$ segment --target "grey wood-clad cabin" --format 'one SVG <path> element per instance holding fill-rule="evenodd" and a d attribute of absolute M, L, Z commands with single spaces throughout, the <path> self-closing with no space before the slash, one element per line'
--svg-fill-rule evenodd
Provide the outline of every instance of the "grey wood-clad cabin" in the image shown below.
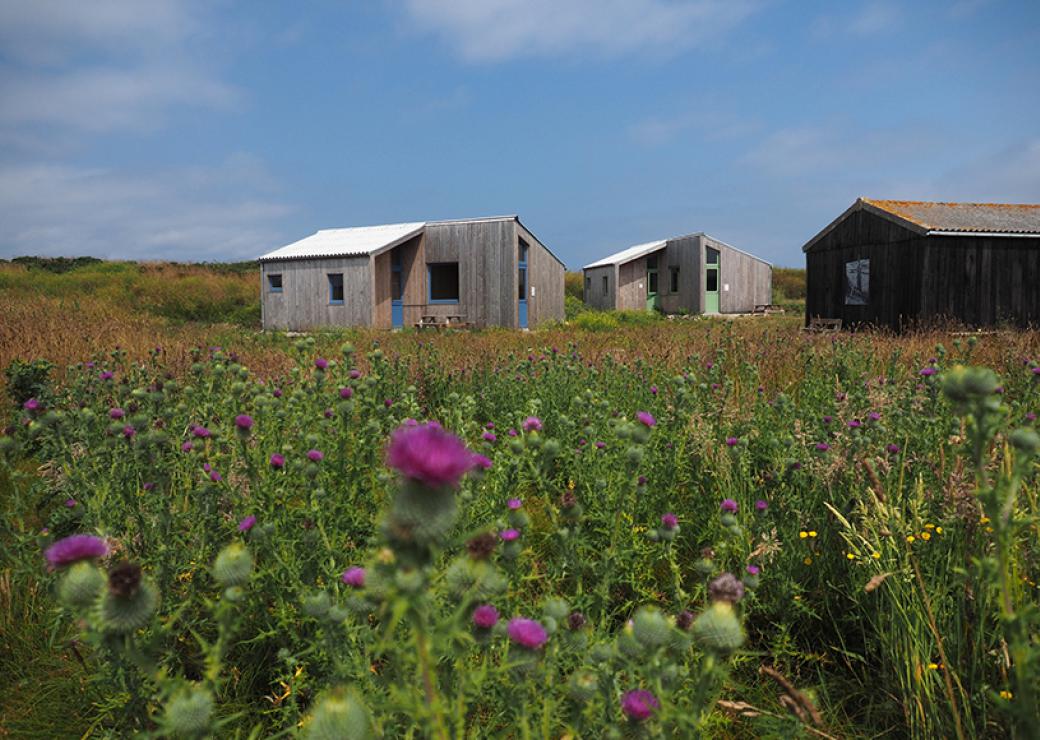
<path fill-rule="evenodd" d="M 702 232 L 633 246 L 584 267 L 584 302 L 592 308 L 615 310 L 659 310 L 665 313 L 689 313 L 704 314 L 752 312 L 757 306 L 771 303 L 772 289 L 772 265 Z"/>
<path fill-rule="evenodd" d="M 1040 324 L 1040 205 L 955 203 L 860 199 L 803 246 L 807 267 L 806 324 L 815 318 L 842 319 L 842 326 L 873 325 L 900 330 L 950 320 L 973 327 L 1005 323 L 1023 326 Z"/>
<path fill-rule="evenodd" d="M 522 328 L 564 318 L 564 264 L 514 216 L 462 220 L 408 223 L 324 230 L 260 257 L 263 328 L 275 330 L 305 330 L 331 326 L 414 327 L 421 322 L 449 318 L 477 327 L 497 326 Z"/>

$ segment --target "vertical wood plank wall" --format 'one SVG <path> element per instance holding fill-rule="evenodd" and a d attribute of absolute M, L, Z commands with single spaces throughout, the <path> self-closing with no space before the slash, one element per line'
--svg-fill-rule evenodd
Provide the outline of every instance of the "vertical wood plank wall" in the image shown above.
<path fill-rule="evenodd" d="M 426 229 L 425 264 L 459 262 L 459 304 L 430 305 L 426 313 L 437 316 L 461 315 L 476 326 L 498 325 L 516 327 L 517 292 L 515 220 L 490 220 L 482 221 L 429 224 Z"/>
<path fill-rule="evenodd" d="M 772 269 L 769 264 L 720 242 L 707 238 L 705 242 L 706 247 L 717 249 L 720 253 L 719 280 L 719 313 L 751 313 L 757 305 L 771 303 L 772 283 Z M 729 290 L 724 290 L 728 284 Z"/>
<path fill-rule="evenodd" d="M 518 222 L 514 222 L 516 227 L 517 241 L 517 250 L 519 250 L 519 239 L 523 239 L 529 246 L 528 255 L 528 288 L 527 292 L 528 312 L 528 325 L 533 328 L 546 321 L 561 321 L 565 318 L 564 297 L 563 289 L 565 268 L 536 237 Z M 519 286 L 517 286 L 517 298 L 519 298 Z"/>
<path fill-rule="evenodd" d="M 401 272 L 404 289 L 402 296 L 402 314 L 404 327 L 414 326 L 420 319 L 424 311 L 421 304 L 426 303 L 425 270 L 418 269 L 417 257 L 421 251 L 424 234 L 420 233 L 403 243 L 381 253 L 373 257 L 374 302 L 373 327 L 388 329 L 392 327 L 392 262 L 394 254 L 399 254 L 401 259 Z"/>
<path fill-rule="evenodd" d="M 584 270 L 584 276 L 588 286 L 588 278 L 591 278 L 591 284 L 587 289 L 583 287 L 583 299 L 585 304 L 595 309 L 602 310 L 612 310 L 616 308 L 617 269 L 613 264 Z M 607 277 L 608 283 L 607 292 L 603 290 L 603 276 Z"/>
<path fill-rule="evenodd" d="M 640 257 L 618 266 L 617 310 L 646 310 L 646 257 Z"/>
<path fill-rule="evenodd" d="M 370 324 L 372 317 L 372 282 L 368 256 L 320 259 L 290 260 L 263 262 L 261 268 L 262 312 L 265 329 L 276 329 L 300 331 L 322 326 L 361 326 Z M 342 273 L 344 282 L 344 303 L 340 305 L 329 305 L 328 273 Z M 268 274 L 282 274 L 283 288 L 281 294 L 269 291 L 267 279 Z"/>

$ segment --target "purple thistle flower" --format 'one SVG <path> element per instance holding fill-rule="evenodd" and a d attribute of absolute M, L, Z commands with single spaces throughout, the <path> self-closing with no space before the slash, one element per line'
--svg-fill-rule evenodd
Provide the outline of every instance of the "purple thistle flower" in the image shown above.
<path fill-rule="evenodd" d="M 276 388 L 272 391 L 272 395 L 276 398 L 280 398 L 283 396 L 283 392 L 280 388 Z"/>
<path fill-rule="evenodd" d="M 73 498 L 68 498 L 63 504 L 68 508 L 73 508 L 77 505 L 77 501 Z"/>
<path fill-rule="evenodd" d="M 99 375 L 99 380 L 105 381 L 112 380 L 114 376 L 114 373 L 110 371 L 102 371 Z"/>
<path fill-rule="evenodd" d="M 361 372 L 356 369 L 352 369 L 349 373 L 350 378 L 355 380 L 361 378 Z"/>
<path fill-rule="evenodd" d="M 354 566 L 349 568 L 342 574 L 341 579 L 343 583 L 354 588 L 363 588 L 365 584 L 366 571 L 363 567 Z"/>
<path fill-rule="evenodd" d="M 645 426 L 649 428 L 654 427 L 657 423 L 655 418 L 648 412 L 644 411 L 638 411 L 636 414 L 636 419 Z"/>
<path fill-rule="evenodd" d="M 23 403 L 23 408 L 28 411 L 32 412 L 38 410 L 40 406 L 39 401 L 35 398 L 30 398 Z"/>
<path fill-rule="evenodd" d="M 625 715 L 634 721 L 642 721 L 651 717 L 660 707 L 658 699 L 649 691 L 641 689 L 626 692 L 621 699 L 621 709 Z"/>
<path fill-rule="evenodd" d="M 662 527 L 666 530 L 674 530 L 678 525 L 678 517 L 673 513 L 668 513 L 662 514 L 661 519 Z"/>
<path fill-rule="evenodd" d="M 489 431 L 485 431 L 482 435 L 482 438 L 486 441 L 490 443 L 497 441 L 497 437 L 494 433 Z"/>
<path fill-rule="evenodd" d="M 887 453 L 894 455 L 900 453 L 901 449 L 898 444 L 891 443 L 886 446 Z"/>
<path fill-rule="evenodd" d="M 708 587 L 709 595 L 712 601 L 726 601 L 735 604 L 743 598 L 745 591 L 744 584 L 739 581 L 732 573 L 725 572 L 710 582 Z"/>
<path fill-rule="evenodd" d="M 874 422 L 879 421 L 881 417 L 881 413 L 873 411 L 868 414 L 868 420 Z"/>
<path fill-rule="evenodd" d="M 475 608 L 472 615 L 472 620 L 475 626 L 480 629 L 489 630 L 495 626 L 499 619 L 499 613 L 494 606 L 488 604 L 484 604 Z"/>
<path fill-rule="evenodd" d="M 548 640 L 548 634 L 542 625 L 534 620 L 516 617 L 510 621 L 507 630 L 509 638 L 515 645 L 531 650 L 536 650 L 542 647 Z"/>
<path fill-rule="evenodd" d="M 862 422 L 858 419 L 853 419 L 846 423 L 850 429 L 854 429 L 862 427 Z"/>
<path fill-rule="evenodd" d="M 387 464 L 407 478 L 418 481 L 430 487 L 457 486 L 463 476 L 478 464 L 476 457 L 459 438 L 444 430 L 439 424 L 428 423 L 414 427 L 400 427 L 393 434 L 386 451 Z"/>
<path fill-rule="evenodd" d="M 481 454 L 473 454 L 473 469 L 487 470 L 491 468 L 493 463 L 491 459 Z"/>
<path fill-rule="evenodd" d="M 822 416 L 822 420 L 825 425 L 829 425 L 833 421 L 833 417 L 829 415 Z"/>
<path fill-rule="evenodd" d="M 646 476 L 644 475 L 639 475 L 637 481 L 637 485 L 640 486 L 644 486 L 647 484 L 648 480 Z"/>
<path fill-rule="evenodd" d="M 651 394 L 656 396 L 658 393 L 658 389 L 656 385 L 651 385 L 649 391 L 650 389 Z"/>
<path fill-rule="evenodd" d="M 195 426 L 192 431 L 193 435 L 197 438 L 204 439 L 211 437 L 211 431 L 207 428 L 203 426 Z"/>
<path fill-rule="evenodd" d="M 520 533 L 518 530 L 510 528 L 502 531 L 499 536 L 505 542 L 511 542 L 515 541 L 520 537 Z"/>
<path fill-rule="evenodd" d="M 352 398 L 354 391 L 352 387 L 348 386 L 339 389 L 340 398 L 346 400 Z"/>
<path fill-rule="evenodd" d="M 492 422 L 488 422 L 485 426 L 486 430 L 491 430 L 495 429 L 495 424 Z"/>
<path fill-rule="evenodd" d="M 182 452 L 190 452 L 193 448 L 193 444 L 189 441 L 185 441 L 180 448 Z"/>
<path fill-rule="evenodd" d="M 768 502 L 764 500 L 760 499 L 755 501 L 755 509 L 759 512 L 765 512 L 768 508 Z"/>
<path fill-rule="evenodd" d="M 209 475 L 211 481 L 215 483 L 223 480 L 221 475 L 218 471 L 212 470 Z"/>
<path fill-rule="evenodd" d="M 269 462 L 271 467 L 275 469 L 280 469 L 284 467 L 285 463 L 285 459 L 283 455 L 278 453 L 275 453 L 270 456 Z"/>
<path fill-rule="evenodd" d="M 536 431 L 541 431 L 543 427 L 542 421 L 537 417 L 530 416 L 526 418 L 522 423 L 522 428 L 525 432 Z"/>
<path fill-rule="evenodd" d="M 393 404 L 393 403 L 392 399 L 388 398 L 387 397 L 384 401 L 384 405 L 386 408 L 390 408 Z"/>
<path fill-rule="evenodd" d="M 507 505 L 508 509 L 513 510 L 519 510 L 522 506 L 522 500 L 518 498 L 509 498 L 507 501 Z"/>
<path fill-rule="evenodd" d="M 509 437 L 514 437 L 518 436 L 518 433 L 516 429 L 512 428 L 510 428 L 507 433 Z"/>
<path fill-rule="evenodd" d="M 235 417 L 235 424 L 238 429 L 243 431 L 247 431 L 251 429 L 254 423 L 253 417 L 245 414 L 240 414 Z"/>
<path fill-rule="evenodd" d="M 321 371 L 326 370 L 328 366 L 328 362 L 326 359 L 319 357 L 314 362 L 315 368 Z"/>
<path fill-rule="evenodd" d="M 820 452 L 825 452 L 830 449 L 830 445 L 825 442 L 820 442 L 815 445 L 815 449 Z"/>
<path fill-rule="evenodd" d="M 109 413 L 109 417 L 113 420 L 117 420 L 122 419 L 125 415 L 123 408 L 115 407 L 110 409 Z"/>
<path fill-rule="evenodd" d="M 760 574 L 760 569 L 758 566 L 751 564 L 746 567 L 746 571 L 749 575 L 756 576 Z"/>
<path fill-rule="evenodd" d="M 333 410 L 330 408 L 328 408 L 324 410 L 323 414 L 326 419 L 330 419 L 333 418 L 334 414 Z"/>
<path fill-rule="evenodd" d="M 256 523 L 257 519 L 255 515 L 248 515 L 239 522 L 238 527 L 239 532 L 246 532 L 250 530 Z"/>
<path fill-rule="evenodd" d="M 71 564 L 81 560 L 94 559 L 106 556 L 110 550 L 106 541 L 94 535 L 78 534 L 61 539 L 50 546 L 45 552 L 45 557 L 51 567 L 56 568 Z"/>
<path fill-rule="evenodd" d="M 740 442 L 739 438 L 730 436 L 726 440 L 726 445 L 731 448 L 737 446 Z"/>
<path fill-rule="evenodd" d="M 606 447 L 606 443 L 602 441 L 596 441 L 594 446 L 598 449 L 603 449 Z"/>
<path fill-rule="evenodd" d="M 1025 420 L 1029 422 L 1032 422 L 1036 420 L 1037 416 L 1034 412 L 1027 412 L 1025 415 Z"/>
<path fill-rule="evenodd" d="M 926 367 L 919 370 L 919 375 L 923 376 L 928 377 L 935 375 L 939 371 L 934 367 Z M 1035 368 L 1033 372 L 1036 372 Z"/>
<path fill-rule="evenodd" d="M 306 454 L 306 456 L 310 461 L 315 463 L 320 462 L 324 459 L 324 453 L 319 450 L 315 449 L 310 449 Z"/>
<path fill-rule="evenodd" d="M 135 436 L 137 432 L 133 426 L 128 424 L 124 426 L 122 433 L 125 438 L 129 439 Z"/>
<path fill-rule="evenodd" d="M 735 514 L 738 510 L 738 505 L 736 501 L 730 498 L 727 498 L 722 501 L 720 506 L 721 510 L 726 513 Z"/>
<path fill-rule="evenodd" d="M 156 484 L 153 482 L 145 482 L 143 485 L 143 490 L 148 491 L 150 491 L 154 489 Z"/>
<path fill-rule="evenodd" d="M 212 466 L 208 462 L 203 464 L 203 468 L 204 472 L 208 473 L 212 472 Z"/>

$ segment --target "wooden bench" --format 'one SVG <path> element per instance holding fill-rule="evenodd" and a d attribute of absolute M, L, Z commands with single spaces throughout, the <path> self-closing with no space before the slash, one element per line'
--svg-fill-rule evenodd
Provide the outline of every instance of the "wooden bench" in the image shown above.
<path fill-rule="evenodd" d="M 759 304 L 754 307 L 753 313 L 756 314 L 768 315 L 773 314 L 781 314 L 785 313 L 785 309 L 782 306 L 774 304 Z"/>
<path fill-rule="evenodd" d="M 808 326 L 803 329 L 804 331 L 813 332 L 840 331 L 842 327 L 842 319 L 816 318 L 811 318 Z"/>
<path fill-rule="evenodd" d="M 464 316 L 458 315 L 423 315 L 418 323 L 416 323 L 416 328 L 420 329 L 427 328 L 439 329 L 452 328 L 470 328 L 470 323 L 466 321 Z"/>

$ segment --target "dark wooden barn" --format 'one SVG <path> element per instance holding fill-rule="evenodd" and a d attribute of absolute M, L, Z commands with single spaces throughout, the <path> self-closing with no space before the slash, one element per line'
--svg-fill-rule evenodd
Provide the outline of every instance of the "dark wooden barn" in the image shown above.
<path fill-rule="evenodd" d="M 806 324 L 815 319 L 840 319 L 843 326 L 876 325 L 900 330 L 942 321 L 954 321 L 971 327 L 1005 323 L 1021 326 L 1040 324 L 1040 205 L 952 203 L 860 199 L 804 246 L 807 264 Z"/>

